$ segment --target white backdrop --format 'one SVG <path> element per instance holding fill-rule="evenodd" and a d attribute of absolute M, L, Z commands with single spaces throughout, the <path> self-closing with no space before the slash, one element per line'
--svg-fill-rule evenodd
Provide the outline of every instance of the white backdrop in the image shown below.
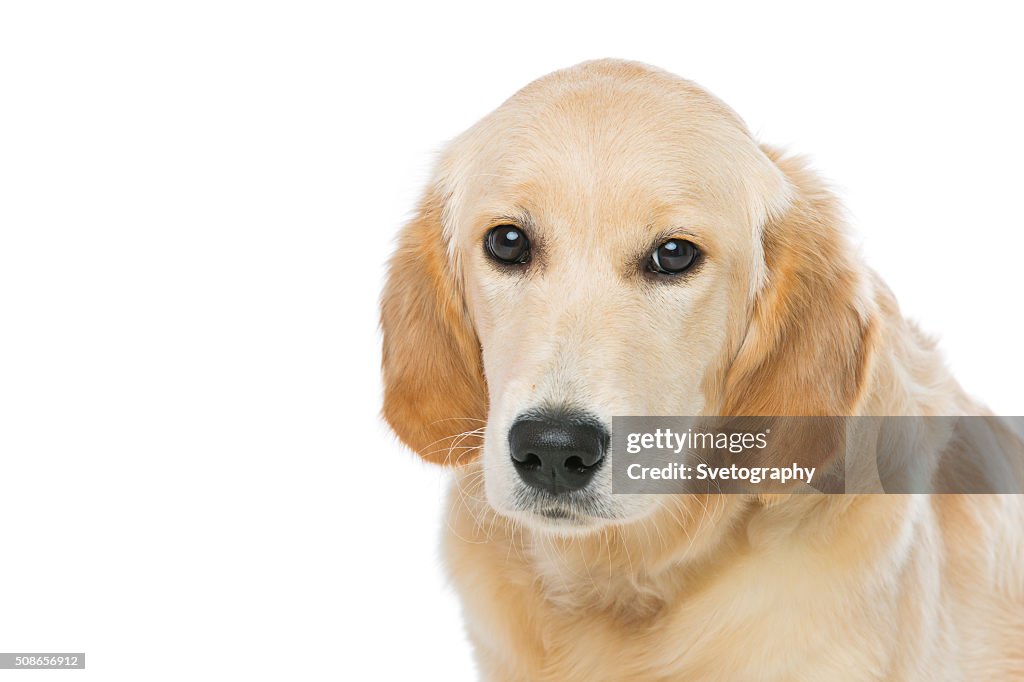
<path fill-rule="evenodd" d="M 472 663 L 453 596 L 444 584 L 436 549 L 445 476 L 402 450 L 380 423 L 376 302 L 393 236 L 410 213 L 437 148 L 535 77 L 585 59 L 612 56 L 643 60 L 695 79 L 732 105 L 762 139 L 808 154 L 843 194 L 868 261 L 889 281 L 905 311 L 937 335 L 964 387 L 1004 414 L 1023 414 L 1020 303 L 1024 225 L 1020 209 L 1024 151 L 1020 23 L 997 3 L 977 2 L 960 12 L 924 4 L 722 3 L 621 3 L 599 10 L 594 3 L 401 4 L 266 2 L 11 2 L 0 4 L 0 652 L 86 651 L 86 672 L 0 672 L 0 679 L 473 679 Z"/>

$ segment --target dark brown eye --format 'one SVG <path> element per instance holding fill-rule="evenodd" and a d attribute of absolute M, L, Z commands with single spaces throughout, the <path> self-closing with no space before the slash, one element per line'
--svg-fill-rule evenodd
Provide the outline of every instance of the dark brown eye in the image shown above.
<path fill-rule="evenodd" d="M 699 254 L 698 248 L 692 243 L 688 241 L 674 238 L 668 240 L 655 249 L 651 255 L 648 266 L 650 270 L 659 273 L 672 275 L 681 273 L 690 268 L 696 261 Z"/>
<path fill-rule="evenodd" d="M 530 253 L 528 240 L 524 232 L 518 227 L 511 225 L 500 225 L 490 230 L 487 234 L 485 240 L 486 249 L 493 258 L 500 262 L 508 264 L 521 264 L 528 261 Z"/>

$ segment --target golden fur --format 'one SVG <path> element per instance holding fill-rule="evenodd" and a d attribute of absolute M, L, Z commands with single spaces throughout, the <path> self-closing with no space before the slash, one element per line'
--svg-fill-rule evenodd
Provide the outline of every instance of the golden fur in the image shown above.
<path fill-rule="evenodd" d="M 848 247 L 838 202 L 803 162 L 757 145 L 732 111 L 696 85 L 645 65 L 607 60 L 579 65 L 533 82 L 447 147 L 417 215 L 403 231 L 382 299 L 384 416 L 404 442 L 430 461 L 456 465 L 443 547 L 483 678 L 493 680 L 575 680 L 760 679 L 853 680 L 1024 679 L 1024 504 L 1019 496 L 781 495 L 647 496 L 637 501 L 604 494 L 607 515 L 568 527 L 515 507 L 505 434 L 514 415 L 537 404 L 582 404 L 605 420 L 613 414 L 831 415 L 984 415 L 949 375 L 932 343 L 903 319 L 891 294 Z M 651 286 L 631 271 L 631 255 L 665 231 L 684 231 L 708 256 L 700 271 L 683 284 Z M 544 249 L 528 275 L 512 277 L 489 268 L 480 245 L 487 228 L 528 212 Z M 934 435 L 936 457 L 955 440 Z"/>

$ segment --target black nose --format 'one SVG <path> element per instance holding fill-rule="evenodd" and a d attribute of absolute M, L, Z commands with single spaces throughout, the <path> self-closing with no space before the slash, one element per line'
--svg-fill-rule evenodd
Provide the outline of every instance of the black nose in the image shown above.
<path fill-rule="evenodd" d="M 609 438 L 608 433 L 601 424 L 592 418 L 567 415 L 559 415 L 555 417 L 519 417 L 508 432 L 512 461 L 521 478 L 530 486 L 555 494 L 578 490 L 588 483 L 603 461 Z"/>

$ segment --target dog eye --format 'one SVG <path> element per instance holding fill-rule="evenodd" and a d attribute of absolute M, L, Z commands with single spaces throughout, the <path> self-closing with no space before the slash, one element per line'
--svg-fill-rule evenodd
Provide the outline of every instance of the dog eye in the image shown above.
<path fill-rule="evenodd" d="M 528 240 L 524 232 L 517 227 L 510 225 L 501 225 L 492 229 L 486 234 L 485 242 L 487 251 L 497 261 L 508 264 L 521 264 L 528 261 L 530 253 Z"/>
<path fill-rule="evenodd" d="M 664 274 L 678 274 L 690 268 L 696 261 L 699 254 L 698 248 L 692 243 L 688 241 L 674 238 L 668 240 L 655 249 L 650 256 L 648 267 L 651 271 Z"/>

